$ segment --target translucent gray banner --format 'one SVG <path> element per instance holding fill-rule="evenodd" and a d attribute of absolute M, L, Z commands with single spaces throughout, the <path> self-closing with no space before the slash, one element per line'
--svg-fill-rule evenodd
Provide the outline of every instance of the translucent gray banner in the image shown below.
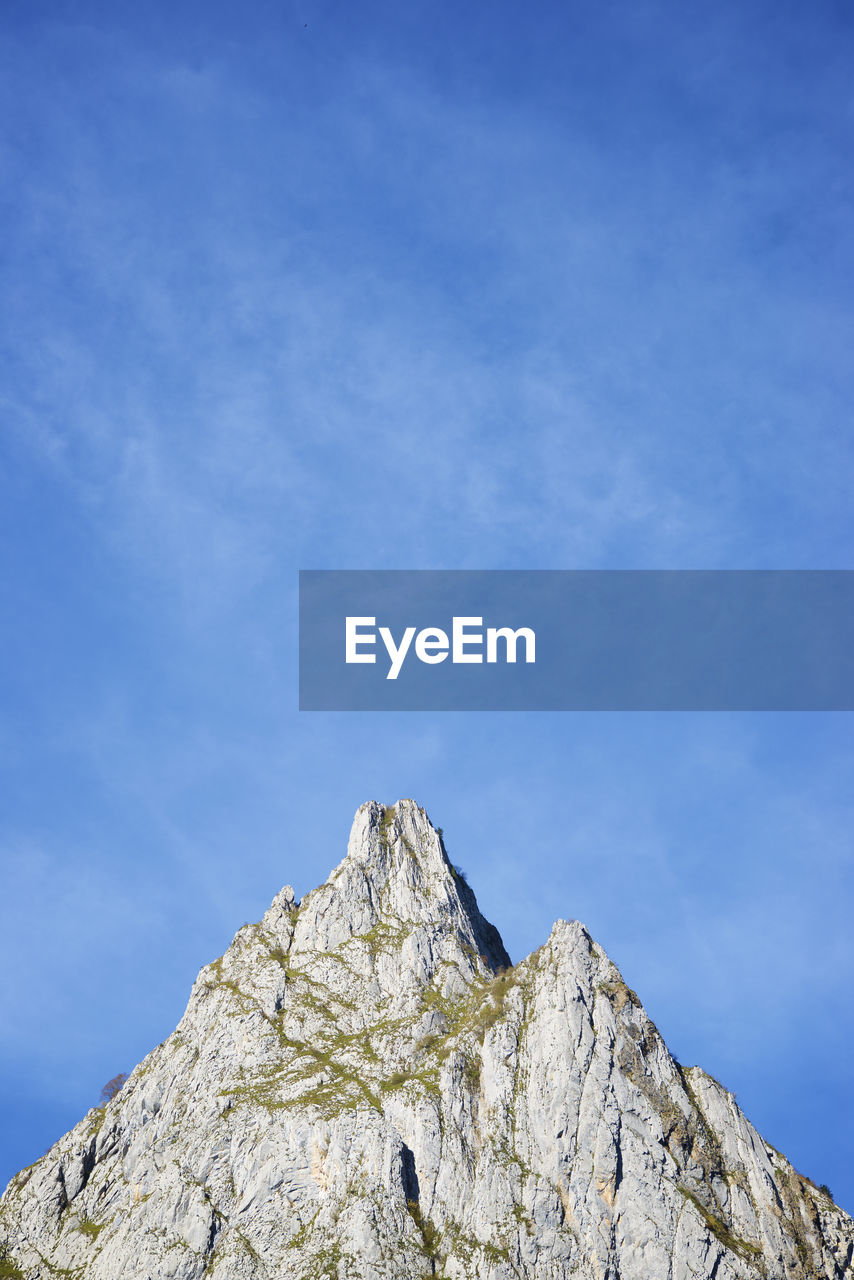
<path fill-rule="evenodd" d="M 415 571 L 301 571 L 300 576 L 300 710 L 467 710 L 854 710 L 854 571 Z"/>

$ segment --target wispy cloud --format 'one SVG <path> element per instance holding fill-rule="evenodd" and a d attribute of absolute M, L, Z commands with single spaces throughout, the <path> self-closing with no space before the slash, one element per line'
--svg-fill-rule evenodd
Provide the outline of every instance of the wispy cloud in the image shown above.
<path fill-rule="evenodd" d="M 796 420 L 811 403 L 810 472 L 842 504 L 845 445 L 836 432 L 814 432 L 817 407 L 826 423 L 837 402 L 819 404 L 787 385 L 775 351 L 804 332 L 802 294 L 766 293 L 757 316 L 757 258 L 738 244 L 747 216 L 775 194 L 771 180 L 740 185 L 746 204 L 733 203 L 733 175 L 700 172 L 682 137 L 670 136 L 654 156 L 631 159 L 549 120 L 539 108 L 447 101 L 424 77 L 395 75 L 379 63 L 352 64 L 347 82 L 362 89 L 345 117 L 335 96 L 319 102 L 307 138 L 284 133 L 268 102 L 227 68 L 153 67 L 125 49 L 102 94 L 119 102 L 118 117 L 93 144 L 89 100 L 67 89 L 51 179 L 22 181 L 33 247 L 50 231 L 53 263 L 39 265 L 16 295 L 20 330 L 39 333 L 8 391 L 10 415 L 78 490 L 138 564 L 169 579 L 196 603 L 222 601 L 296 559 L 409 563 L 728 563 L 754 555 L 756 524 L 799 500 L 814 523 L 817 507 L 799 482 L 806 441 Z M 792 543 L 770 522 L 763 528 L 766 555 L 794 554 Z M 76 267 L 74 284 L 55 308 L 61 263 Z M 774 349 L 756 339 L 773 318 Z M 617 199 L 616 173 L 629 185 L 631 200 Z M 387 499 L 403 486 L 408 497 L 391 511 Z M 400 166 L 387 164 L 389 146 L 403 148 Z M 684 161 L 695 186 L 674 176 Z M 221 128 L 221 150 L 206 140 Z"/>

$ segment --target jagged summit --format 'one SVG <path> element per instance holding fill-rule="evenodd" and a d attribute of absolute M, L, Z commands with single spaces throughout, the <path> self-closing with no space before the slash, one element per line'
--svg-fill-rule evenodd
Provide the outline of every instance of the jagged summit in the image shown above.
<path fill-rule="evenodd" d="M 448 859 L 440 833 L 433 827 L 425 811 L 409 798 L 388 807 L 372 801 L 361 806 L 354 817 L 346 856 L 323 885 L 303 902 L 305 914 L 300 926 L 300 938 L 311 933 L 314 947 L 336 948 L 345 938 L 369 931 L 382 920 L 395 919 L 415 930 L 428 930 L 433 940 L 430 950 L 436 952 L 436 938 L 445 935 L 477 953 L 492 971 L 511 965 L 498 931 L 482 917 L 472 890 Z"/>
<path fill-rule="evenodd" d="M 298 901 L 286 885 L 258 925 L 243 926 L 224 955 L 201 970 L 178 1028 L 139 1065 L 116 1098 L 91 1112 L 38 1162 L 13 1179 L 0 1205 L 0 1276 L 37 1280 L 64 1275 L 83 1280 L 467 1280 L 839 1280 L 852 1274 L 854 1223 L 759 1137 L 727 1091 L 698 1068 L 684 1069 L 673 1059 L 636 996 L 581 923 L 558 921 L 545 944 L 512 969 L 498 933 L 480 914 L 473 894 L 448 861 L 440 834 L 411 799 L 391 807 L 368 803 L 357 812 L 346 856 L 324 884 Z"/>

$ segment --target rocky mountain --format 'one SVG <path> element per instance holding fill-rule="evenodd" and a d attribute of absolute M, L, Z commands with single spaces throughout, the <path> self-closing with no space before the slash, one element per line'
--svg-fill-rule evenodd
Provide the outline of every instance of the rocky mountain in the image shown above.
<path fill-rule="evenodd" d="M 346 859 L 299 904 L 286 886 L 259 924 L 243 926 L 224 955 L 201 970 L 178 1029 L 139 1065 L 112 1102 L 93 1110 L 39 1161 L 13 1178 L 0 1204 L 0 1238 L 6 1241 L 0 1276 L 92 1280 L 423 1280 L 565 1280 L 744 1280 L 854 1277 L 854 1222 L 758 1135 L 727 1090 L 700 1069 L 680 1067 L 615 967 L 580 922 L 557 921 L 545 945 L 513 967 L 495 928 L 482 918 L 471 890 L 447 858 L 440 834 L 416 804 L 406 799 L 392 808 L 367 803 L 356 814 Z"/>

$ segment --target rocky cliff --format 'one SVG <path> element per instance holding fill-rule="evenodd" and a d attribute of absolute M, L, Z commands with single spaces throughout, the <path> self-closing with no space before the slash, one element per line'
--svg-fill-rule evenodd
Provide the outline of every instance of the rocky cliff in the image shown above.
<path fill-rule="evenodd" d="M 200 971 L 178 1029 L 140 1064 L 111 1103 L 93 1110 L 37 1163 L 14 1177 L 0 1204 L 7 1249 L 0 1276 L 94 1280 L 273 1280 L 420 1280 L 425 1276 L 457 1280 L 619 1280 L 852 1277 L 854 1223 L 757 1134 L 726 1089 L 698 1068 L 684 1069 L 673 1059 L 637 997 L 581 923 L 558 921 L 545 945 L 514 967 L 422 809 L 407 799 L 392 808 L 367 803 L 356 815 L 346 857 L 325 883 L 298 903 L 289 887 L 281 891 L 260 923 L 241 928 L 225 955 Z"/>

